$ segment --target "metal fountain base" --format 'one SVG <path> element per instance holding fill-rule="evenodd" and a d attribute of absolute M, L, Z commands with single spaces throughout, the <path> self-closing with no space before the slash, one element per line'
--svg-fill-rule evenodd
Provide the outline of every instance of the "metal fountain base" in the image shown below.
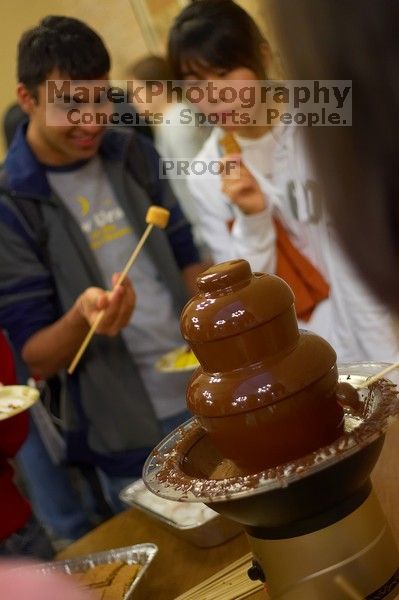
<path fill-rule="evenodd" d="M 382 448 L 389 419 L 398 414 L 399 404 L 396 390 L 388 381 L 363 394 L 364 412 L 361 421 L 348 423 L 347 433 L 333 444 L 297 461 L 252 475 L 241 474 L 219 454 L 200 425 L 193 419 L 164 439 L 149 458 L 144 468 L 143 479 L 151 491 L 163 497 L 175 500 L 204 502 L 220 513 L 242 524 L 248 535 L 256 565 L 251 574 L 265 577 L 270 598 L 284 600 L 342 600 L 366 598 L 372 600 L 399 598 L 399 552 L 371 486 L 370 475 Z M 358 383 L 381 370 L 381 364 L 359 363 L 340 366 L 340 378 Z"/>
<path fill-rule="evenodd" d="M 390 530 L 375 494 L 371 492 L 367 499 L 353 512 L 341 520 L 325 528 L 303 535 L 291 538 L 273 539 L 264 539 L 248 536 L 255 561 L 267 575 L 266 582 L 270 597 L 283 600 L 343 600 L 351 598 L 386 599 L 397 598 L 399 593 L 399 554 Z"/>

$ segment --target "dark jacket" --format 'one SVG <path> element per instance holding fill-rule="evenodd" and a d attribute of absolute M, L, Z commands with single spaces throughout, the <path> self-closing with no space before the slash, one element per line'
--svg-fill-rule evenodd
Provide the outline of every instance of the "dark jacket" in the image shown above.
<path fill-rule="evenodd" d="M 36 159 L 25 140 L 25 126 L 18 131 L 6 159 L 5 170 L 9 193 L 0 195 L 0 325 L 6 329 L 15 348 L 19 351 L 31 335 L 53 322 L 72 307 L 76 299 L 88 286 L 106 287 L 85 237 L 75 220 L 49 187 L 44 167 Z M 159 426 L 139 373 L 121 337 L 94 336 L 73 377 L 61 372 L 63 416 L 70 460 L 84 460 L 97 464 L 110 473 L 130 476 L 138 474 L 144 457 L 161 436 Z M 190 228 L 184 218 L 167 182 L 158 178 L 158 155 L 146 138 L 136 138 L 135 147 L 139 144 L 154 170 L 154 190 L 158 203 L 172 211 L 167 231 L 154 229 L 146 245 L 146 249 L 173 296 L 178 314 L 187 299 L 179 270 L 198 261 L 198 255 L 192 240 Z M 114 191 L 134 230 L 140 235 L 145 229 L 145 217 L 150 201 L 148 194 L 137 182 L 131 174 L 134 157 L 127 157 L 131 146 L 131 134 L 118 130 L 108 130 L 103 139 L 100 154 Z M 12 201 L 12 194 L 39 204 L 46 234 L 46 261 L 42 256 L 37 232 L 32 230 Z"/>

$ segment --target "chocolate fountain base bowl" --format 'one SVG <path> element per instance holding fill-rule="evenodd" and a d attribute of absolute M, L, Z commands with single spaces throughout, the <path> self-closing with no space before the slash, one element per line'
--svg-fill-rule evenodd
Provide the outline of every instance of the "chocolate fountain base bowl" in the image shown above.
<path fill-rule="evenodd" d="M 245 526 L 249 534 L 256 536 L 260 534 L 269 538 L 300 535 L 310 530 L 326 526 L 349 513 L 366 499 L 371 489 L 369 477 L 381 451 L 384 441 L 384 435 L 379 436 L 375 441 L 344 458 L 336 461 L 327 468 L 317 470 L 312 474 L 300 476 L 285 487 L 282 481 L 269 486 L 261 480 L 257 482 L 250 476 L 242 476 L 230 462 L 222 459 L 203 430 L 196 428 L 190 432 L 200 436 L 187 453 L 181 464 L 182 472 L 187 476 L 196 480 L 209 482 L 208 492 L 204 488 L 200 499 L 214 510 Z M 167 491 L 168 487 L 160 489 L 155 482 L 147 477 L 146 482 L 152 491 L 164 497 L 170 497 Z M 219 493 L 226 489 L 226 493 L 221 497 L 212 496 L 212 488 L 217 489 Z M 188 496 L 183 490 L 180 494 L 180 500 L 187 501 Z M 234 484 L 241 493 L 230 493 Z M 221 478 L 221 473 L 229 473 L 228 479 Z M 322 514 L 321 522 L 314 516 Z"/>
<path fill-rule="evenodd" d="M 249 535 L 271 539 L 276 539 L 304 534 L 326 527 L 349 514 L 364 502 L 371 490 L 369 477 L 383 446 L 385 432 L 391 417 L 399 412 L 399 406 L 396 388 L 390 382 L 384 381 L 374 385 L 372 390 L 362 393 L 360 400 L 364 405 L 363 416 L 358 418 L 346 415 L 346 433 L 332 444 L 296 461 L 254 474 L 244 474 L 232 463 L 221 456 L 197 421 L 193 419 L 165 438 L 148 459 L 144 468 L 143 479 L 151 491 L 163 497 L 175 500 L 204 502 L 218 512 L 244 525 Z M 340 380 L 359 383 L 381 370 L 385 365 L 373 363 L 359 363 L 352 365 L 343 365 L 339 368 Z"/>
<path fill-rule="evenodd" d="M 298 536 L 326 527 L 349 514 L 365 500 L 371 491 L 370 474 L 377 461 L 384 442 L 384 435 L 377 440 L 349 457 L 339 461 L 330 467 L 308 476 L 301 478 L 284 488 L 277 489 L 235 500 L 226 500 L 221 504 L 208 502 L 208 506 L 228 517 L 242 524 L 250 535 L 275 539 Z"/>

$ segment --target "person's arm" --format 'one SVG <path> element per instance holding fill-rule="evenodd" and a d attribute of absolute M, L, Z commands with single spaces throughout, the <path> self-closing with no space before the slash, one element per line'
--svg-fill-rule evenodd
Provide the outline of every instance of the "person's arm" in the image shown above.
<path fill-rule="evenodd" d="M 32 375 L 43 379 L 47 379 L 69 364 L 84 338 L 89 329 L 88 324 L 75 305 L 66 314 L 54 323 L 38 331 L 31 336 L 24 345 L 22 349 L 22 357 Z"/>
<path fill-rule="evenodd" d="M 240 155 L 230 155 L 223 158 L 222 163 L 234 161 L 239 168 L 238 177 L 221 176 L 221 191 L 232 203 L 235 215 L 235 219 L 231 231 L 236 254 L 245 258 L 249 261 L 254 271 L 275 272 L 276 262 L 276 235 L 273 220 L 273 202 L 275 191 L 272 185 L 261 175 L 248 168 Z M 223 174 L 228 173 L 224 169 Z"/>
<path fill-rule="evenodd" d="M 189 176 L 188 185 L 197 205 L 199 219 L 200 233 L 211 253 L 213 259 L 215 263 L 240 258 L 248 260 L 253 270 L 264 272 L 274 272 L 276 260 L 275 231 L 271 206 L 263 206 L 262 210 L 253 214 L 246 214 L 237 206 L 221 190 L 221 182 L 219 177 L 203 178 L 199 176 Z"/>
<path fill-rule="evenodd" d="M 0 566 L 0 598 L 29 598 L 29 600 L 52 600 L 56 598 L 58 600 L 92 600 L 93 596 L 90 592 L 83 588 L 68 575 L 62 573 L 48 572 L 44 576 L 36 564 L 10 557 L 10 561 L 4 561 Z M 16 568 L 18 574 L 16 577 Z"/>
<path fill-rule="evenodd" d="M 64 314 L 60 315 L 52 277 L 48 269 L 39 258 L 28 236 L 17 219 L 12 220 L 13 214 L 5 203 L 0 201 L 0 325 L 7 333 L 15 350 L 21 354 L 32 374 L 45 378 L 55 374 L 59 369 L 68 365 L 100 310 L 104 310 L 105 314 L 97 332 L 106 335 L 115 335 L 129 321 L 135 302 L 135 295 L 129 279 L 109 293 L 99 288 L 88 288 L 79 296 L 71 309 Z M 111 284 L 116 284 L 119 275 L 115 273 Z"/>
<path fill-rule="evenodd" d="M 248 216 L 263 213 L 266 209 L 270 208 L 270 201 L 263 192 L 257 180 L 245 164 L 242 159 L 241 155 L 226 155 L 220 162 L 225 166 L 230 163 L 234 163 L 236 167 L 230 174 L 225 167 L 221 175 L 221 190 L 230 200 L 243 214 Z"/>
<path fill-rule="evenodd" d="M 128 324 L 135 304 L 135 294 L 130 282 L 127 278 L 123 284 L 114 289 L 111 293 L 98 288 L 88 288 L 76 301 L 72 308 L 54 323 L 37 331 L 27 340 L 22 349 L 22 357 L 32 374 L 45 379 L 55 374 L 61 369 L 67 367 L 76 353 L 95 319 L 97 318 L 99 311 L 104 310 L 104 316 L 95 333 L 110 336 L 117 335 L 121 329 Z M 117 276 L 114 274 L 114 283 Z"/>

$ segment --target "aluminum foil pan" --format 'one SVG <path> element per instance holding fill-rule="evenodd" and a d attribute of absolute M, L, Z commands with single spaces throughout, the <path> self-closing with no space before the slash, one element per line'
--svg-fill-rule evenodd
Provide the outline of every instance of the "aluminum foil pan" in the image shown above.
<path fill-rule="evenodd" d="M 213 547 L 221 544 L 241 533 L 243 529 L 238 524 L 222 516 L 203 504 L 199 503 L 190 505 L 161 498 L 149 491 L 142 480 L 138 480 L 125 488 L 120 494 L 120 499 L 126 504 L 140 510 L 156 521 L 170 532 L 187 541 L 199 547 Z"/>
<path fill-rule="evenodd" d="M 106 564 L 110 564 L 117 561 L 121 561 L 131 565 L 136 564 L 142 567 L 124 596 L 123 600 L 129 600 L 132 596 L 135 589 L 157 553 L 158 549 L 156 545 L 151 543 L 145 543 L 137 545 L 86 555 L 78 558 L 42 564 L 38 566 L 38 570 L 45 575 L 54 572 L 62 572 L 66 574 L 71 574 L 85 571 L 94 566 Z"/>

